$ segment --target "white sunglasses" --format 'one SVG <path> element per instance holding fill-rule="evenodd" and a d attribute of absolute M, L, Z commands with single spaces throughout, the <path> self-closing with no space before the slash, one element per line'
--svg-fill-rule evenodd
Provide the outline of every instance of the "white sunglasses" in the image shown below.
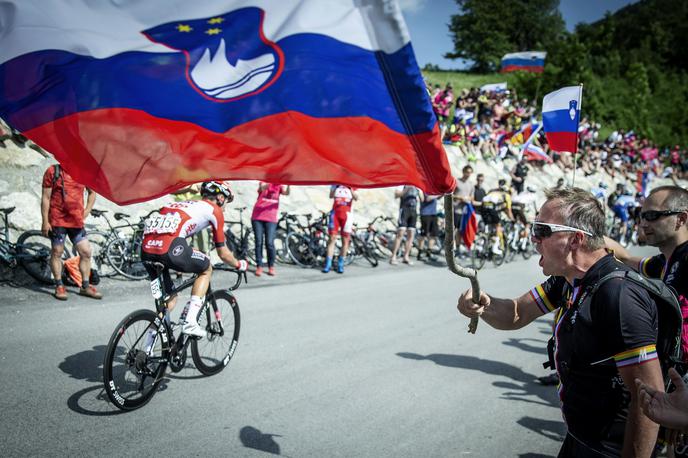
<path fill-rule="evenodd" d="M 593 236 L 593 234 L 587 231 L 581 229 L 568 226 L 550 223 L 538 222 L 533 222 L 531 229 L 531 235 L 536 238 L 540 239 L 544 239 L 549 237 L 558 232 L 581 232 L 589 236 Z"/>

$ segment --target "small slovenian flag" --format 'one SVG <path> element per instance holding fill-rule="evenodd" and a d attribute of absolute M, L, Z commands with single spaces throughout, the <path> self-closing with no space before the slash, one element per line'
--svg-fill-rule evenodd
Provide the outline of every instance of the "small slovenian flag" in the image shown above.
<path fill-rule="evenodd" d="M 524 149 L 523 153 L 528 161 L 543 161 L 547 163 L 553 163 L 552 159 L 545 153 L 543 149 L 537 146 L 532 144 L 528 144 Z"/>
<path fill-rule="evenodd" d="M 460 231 L 464 245 L 469 249 L 471 248 L 476 236 L 478 227 L 475 209 L 470 203 L 466 203 L 465 210 L 460 223 Z"/>
<path fill-rule="evenodd" d="M 538 73 L 542 73 L 544 69 L 544 64 L 547 52 L 530 51 L 524 52 L 510 53 L 503 56 L 501 62 L 501 72 L 503 73 L 515 71 L 519 70 L 524 71 Z"/>
<path fill-rule="evenodd" d="M 578 139 L 578 127 L 580 116 L 580 110 L 582 94 L 582 86 L 570 86 L 558 90 L 548 94 L 544 97 L 542 110 L 544 130 L 551 150 L 559 152 L 566 152 L 575 153 L 577 151 Z"/>

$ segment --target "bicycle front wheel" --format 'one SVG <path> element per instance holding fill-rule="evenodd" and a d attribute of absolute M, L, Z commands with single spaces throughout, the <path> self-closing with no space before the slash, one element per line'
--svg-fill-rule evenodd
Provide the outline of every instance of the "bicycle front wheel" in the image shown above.
<path fill-rule="evenodd" d="M 231 359 L 237 346 L 240 328 L 240 314 L 237 302 L 233 295 L 226 291 L 215 291 L 208 297 L 204 306 L 199 312 L 198 319 L 199 325 L 206 330 L 206 337 L 198 339 L 192 339 L 191 344 L 192 358 L 197 369 L 203 374 L 209 376 L 221 372 Z"/>
<path fill-rule="evenodd" d="M 17 241 L 17 253 L 19 262 L 29 275 L 40 282 L 47 284 L 53 284 L 53 279 L 49 261 L 50 260 L 51 244 L 50 240 L 42 235 L 40 231 L 32 230 L 21 234 Z"/>
<path fill-rule="evenodd" d="M 113 405 L 122 410 L 133 410 L 139 408 L 148 403 L 155 393 L 164 375 L 168 360 L 169 351 L 167 330 L 165 326 L 152 310 L 139 310 L 132 313 L 119 323 L 111 337 L 108 345 L 103 363 L 103 380 L 105 392 Z"/>

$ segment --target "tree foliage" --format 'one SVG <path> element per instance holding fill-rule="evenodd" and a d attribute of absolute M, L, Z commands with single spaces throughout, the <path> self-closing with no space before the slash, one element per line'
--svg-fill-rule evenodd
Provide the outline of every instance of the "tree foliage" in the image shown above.
<path fill-rule="evenodd" d="M 447 58 L 460 58 L 469 59 L 474 62 L 474 70 L 479 72 L 492 71 L 498 68 L 501 57 L 506 53 L 520 51 L 541 50 L 557 40 L 565 30 L 563 20 L 558 10 L 559 0 L 456 0 L 460 13 L 451 17 L 449 29 L 454 41 L 454 51 L 446 54 Z"/>
<path fill-rule="evenodd" d="M 451 18 L 450 31 L 454 37 L 455 50 L 447 56 L 473 59 L 475 71 L 495 71 L 502 55 L 508 52 L 543 49 L 548 52 L 544 73 L 539 75 L 521 73 L 510 79 L 520 94 L 540 98 L 546 93 L 564 86 L 584 84 L 583 113 L 608 127 L 632 129 L 664 146 L 675 143 L 688 144 L 688 18 L 688 0 L 643 0 L 625 7 L 593 24 L 579 24 L 573 33 L 565 32 L 558 10 L 558 0 L 520 0 L 510 1 L 488 0 L 457 0 L 460 12 Z"/>

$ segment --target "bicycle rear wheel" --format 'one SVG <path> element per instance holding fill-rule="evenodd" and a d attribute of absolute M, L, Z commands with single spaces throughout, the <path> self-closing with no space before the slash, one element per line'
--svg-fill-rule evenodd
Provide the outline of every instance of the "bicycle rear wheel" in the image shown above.
<path fill-rule="evenodd" d="M 134 253 L 132 246 L 132 241 L 130 238 L 124 239 L 117 238 L 110 240 L 106 248 L 106 253 L 107 261 L 117 273 L 129 279 L 136 280 L 140 280 L 148 277 L 148 275 L 142 262 L 141 262 L 139 253 Z"/>
<path fill-rule="evenodd" d="M 156 391 L 164 375 L 168 362 L 169 350 L 167 329 L 154 311 L 150 310 L 139 310 L 132 313 L 119 323 L 109 341 L 103 363 L 103 380 L 105 392 L 113 405 L 122 410 L 133 410 L 139 408 L 148 403 Z"/>
<path fill-rule="evenodd" d="M 208 376 L 216 374 L 223 370 L 232 358 L 238 343 L 240 327 L 240 314 L 237 302 L 233 295 L 226 291 L 214 291 L 207 299 L 205 304 L 199 312 L 198 322 L 201 327 L 206 329 L 206 337 L 192 340 L 191 344 L 192 358 L 197 369 L 203 374 Z"/>
<path fill-rule="evenodd" d="M 92 255 L 92 263 L 91 268 L 96 269 L 100 277 L 110 277 L 116 275 L 117 273 L 107 260 L 107 246 L 110 238 L 110 234 L 102 231 L 88 231 L 88 238 L 91 245 Z"/>
<path fill-rule="evenodd" d="M 296 265 L 303 267 L 311 267 L 315 265 L 316 259 L 310 248 L 308 239 L 301 235 L 296 233 L 290 233 L 287 238 L 287 249 L 290 256 Z"/>
<path fill-rule="evenodd" d="M 483 268 L 486 261 L 487 256 L 488 244 L 488 239 L 484 236 L 480 234 L 474 241 L 470 251 L 471 257 L 472 265 L 475 270 L 479 270 Z"/>
<path fill-rule="evenodd" d="M 51 244 L 50 240 L 42 235 L 40 231 L 35 230 L 31 230 L 21 234 L 17 241 L 17 253 L 19 262 L 29 275 L 40 282 L 47 284 L 53 284 L 53 279 L 49 261 L 50 260 Z"/>

